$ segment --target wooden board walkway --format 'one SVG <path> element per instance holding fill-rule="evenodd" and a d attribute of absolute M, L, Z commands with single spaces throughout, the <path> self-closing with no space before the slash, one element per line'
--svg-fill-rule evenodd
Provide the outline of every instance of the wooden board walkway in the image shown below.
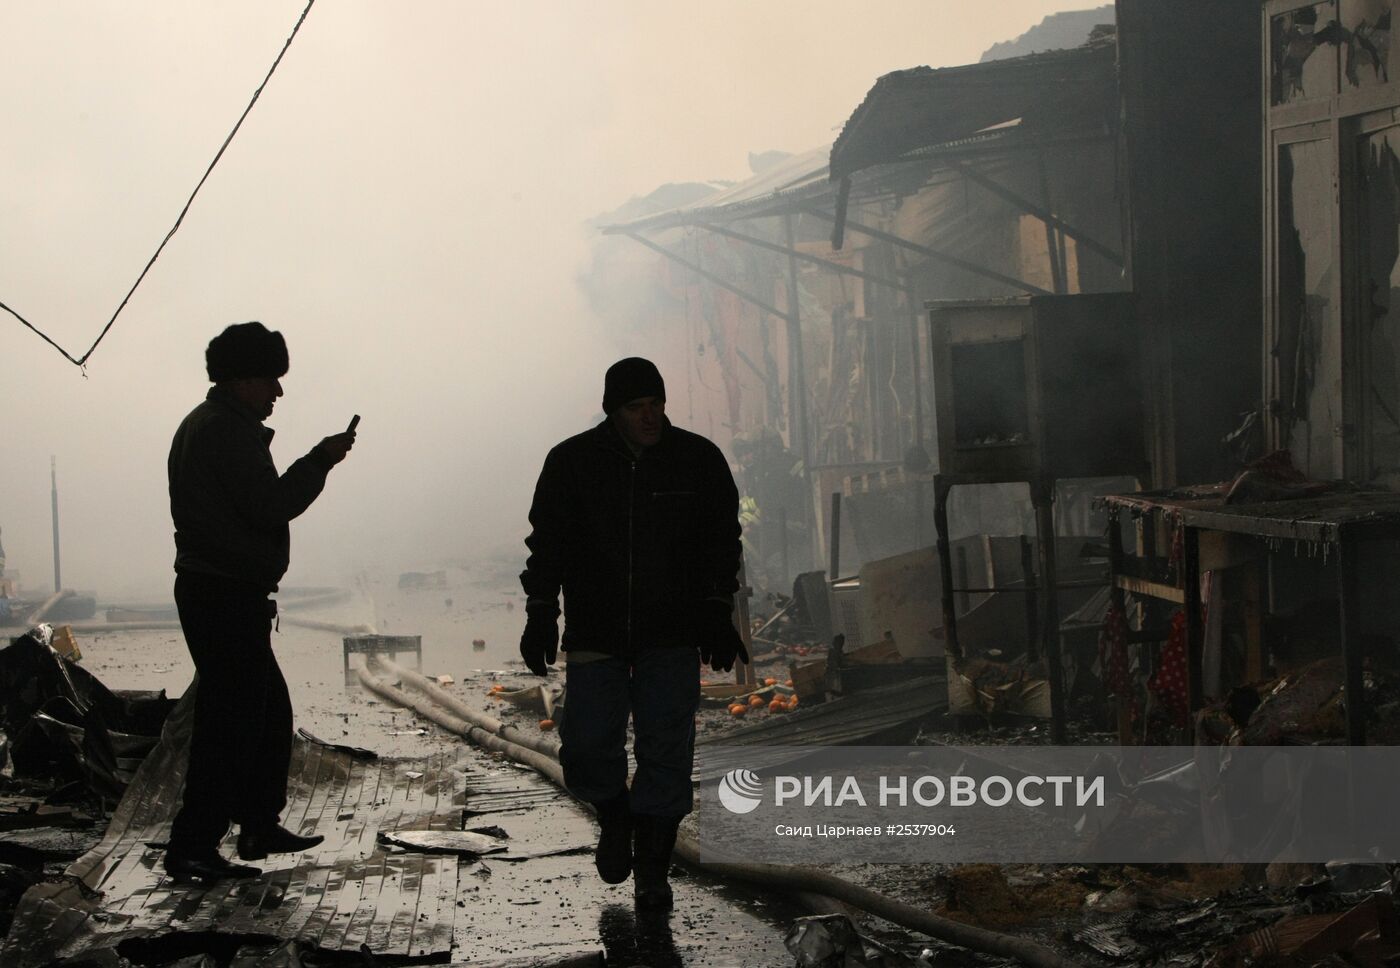
<path fill-rule="evenodd" d="M 183 782 L 189 703 L 182 703 L 172 715 L 161 742 L 142 764 L 99 844 L 68 868 L 66 882 L 37 885 L 24 895 L 0 954 L 0 965 L 29 968 L 97 948 L 112 948 L 129 939 L 157 938 L 170 933 L 215 933 L 251 939 L 295 939 L 328 951 L 359 951 L 364 944 L 377 956 L 440 962 L 449 957 L 457 908 L 459 857 L 390 851 L 376 841 L 381 830 L 461 830 L 464 781 L 445 754 L 423 761 L 368 760 L 298 738 L 294 747 L 284 824 L 300 834 L 323 834 L 325 843 L 301 855 L 275 855 L 260 863 L 262 877 L 208 886 L 175 885 L 161 867 L 164 844 Z M 235 855 L 232 832 L 221 847 L 226 857 Z"/>

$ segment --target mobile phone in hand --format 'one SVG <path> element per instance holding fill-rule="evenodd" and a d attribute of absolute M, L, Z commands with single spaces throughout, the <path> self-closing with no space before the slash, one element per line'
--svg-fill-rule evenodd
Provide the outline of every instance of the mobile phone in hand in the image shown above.
<path fill-rule="evenodd" d="M 360 415 L 355 414 L 352 418 L 347 428 L 346 433 L 354 433 L 360 420 Z"/>

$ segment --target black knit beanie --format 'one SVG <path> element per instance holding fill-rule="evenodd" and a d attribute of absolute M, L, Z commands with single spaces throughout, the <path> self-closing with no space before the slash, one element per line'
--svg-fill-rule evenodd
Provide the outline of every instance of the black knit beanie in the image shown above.
<path fill-rule="evenodd" d="M 285 340 L 280 332 L 270 331 L 258 321 L 231 325 L 209 342 L 206 352 L 206 368 L 210 382 L 216 383 L 243 378 L 279 378 L 289 371 L 289 359 Z"/>
<path fill-rule="evenodd" d="M 637 398 L 651 396 L 665 400 L 664 382 L 655 365 L 646 359 L 634 357 L 621 360 L 610 366 L 605 375 L 605 386 L 602 407 L 605 414 L 610 415 L 621 406 Z"/>

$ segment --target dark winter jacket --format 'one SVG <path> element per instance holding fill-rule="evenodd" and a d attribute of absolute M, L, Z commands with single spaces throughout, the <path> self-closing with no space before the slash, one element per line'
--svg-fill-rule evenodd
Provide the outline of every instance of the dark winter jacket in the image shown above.
<path fill-rule="evenodd" d="M 630 656 L 644 649 L 698 645 L 698 618 L 708 599 L 729 606 L 738 587 L 740 544 L 737 490 L 723 453 L 707 439 L 667 424 L 658 443 L 635 456 L 608 420 L 593 429 L 563 441 L 548 453 L 536 487 L 529 519 L 534 530 L 526 540 L 530 553 L 521 580 L 532 607 L 555 602 L 562 587 L 564 598 L 563 648 Z"/>
<path fill-rule="evenodd" d="M 268 446 L 274 433 L 227 391 L 216 386 L 211 388 L 205 401 L 188 414 L 174 436 L 168 460 L 169 491 L 175 532 L 177 573 L 219 576 L 250 584 L 265 592 L 275 591 L 289 563 L 289 522 L 306 510 L 323 489 L 330 464 L 313 452 L 296 461 L 279 477 Z"/>

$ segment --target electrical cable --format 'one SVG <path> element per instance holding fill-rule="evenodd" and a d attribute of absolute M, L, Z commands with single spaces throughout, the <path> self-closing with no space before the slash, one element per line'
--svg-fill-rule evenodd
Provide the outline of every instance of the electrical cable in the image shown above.
<path fill-rule="evenodd" d="M 195 199 L 266 87 L 301 28 L 316 0 L 308 0 L 296 24 L 267 73 L 182 208 L 174 223 L 93 343 L 81 357 L 75 358 L 41 330 L 4 302 L 0 302 L 0 307 L 54 348 L 67 360 L 82 369 L 92 354 L 105 337 L 171 239 L 181 226 Z"/>

